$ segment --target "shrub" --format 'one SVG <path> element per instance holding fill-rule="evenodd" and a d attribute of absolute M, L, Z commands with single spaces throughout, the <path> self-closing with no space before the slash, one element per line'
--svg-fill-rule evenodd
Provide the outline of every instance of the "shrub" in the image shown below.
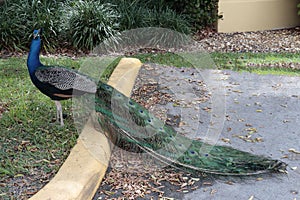
<path fill-rule="evenodd" d="M 171 7 L 177 11 L 177 12 L 182 13 L 189 15 L 192 21 L 194 28 L 199 29 L 209 26 L 213 26 L 214 24 L 220 17 L 218 14 L 218 1 L 220 0 L 166 0 L 166 1 Z"/>
<path fill-rule="evenodd" d="M 65 35 L 70 41 L 74 47 L 81 49 L 89 50 L 93 48 L 106 38 L 114 38 L 118 32 L 119 25 L 118 21 L 120 17 L 115 8 L 112 4 L 106 3 L 104 4 L 98 1 L 86 0 L 87 1 L 80 0 L 75 1 L 68 1 L 65 5 L 65 11 L 63 29 Z"/>
<path fill-rule="evenodd" d="M 151 27 L 158 27 L 171 29 L 177 31 L 181 33 L 187 34 L 191 33 L 191 30 L 189 22 L 186 16 L 177 13 L 169 8 L 167 8 L 163 10 L 159 9 L 150 9 L 146 12 L 145 21 L 146 26 Z"/>
<path fill-rule="evenodd" d="M 145 21 L 145 13 L 147 9 L 146 7 L 140 5 L 138 0 L 133 1 L 125 0 L 118 0 L 118 6 L 116 7 L 117 11 L 120 15 L 120 25 L 119 27 L 120 31 L 128 30 L 146 26 Z"/>
<path fill-rule="evenodd" d="M 108 0 L 111 2 L 119 6 L 115 7 L 121 16 L 120 23 L 120 31 L 127 30 L 145 27 L 157 27 L 168 28 L 180 32 L 187 34 L 191 32 L 189 21 L 186 15 L 178 14 L 173 10 L 168 7 L 164 0 Z"/>
<path fill-rule="evenodd" d="M 298 10 L 298 15 L 300 15 L 300 2 L 297 6 Z"/>
<path fill-rule="evenodd" d="M 58 47 L 64 47 L 67 41 L 67 46 L 71 45 L 78 49 L 89 50 L 107 38 L 116 39 L 116 35 L 121 31 L 144 27 L 160 27 L 167 28 L 184 33 L 191 33 L 189 19 L 186 14 L 178 14 L 169 7 L 165 0 L 102 0 L 101 2 L 94 0 L 77 0 L 73 1 L 69 0 L 8 0 L 0 1 L 0 49 L 6 49 L 10 51 L 19 50 L 28 50 L 32 35 L 33 29 L 43 28 L 43 43 L 46 50 L 52 52 Z"/>
<path fill-rule="evenodd" d="M 1 11 L 0 15 L 1 19 L 0 32 L 1 38 L 1 42 L 3 42 L 3 47 L 10 49 L 24 49 L 28 48 L 30 39 L 29 39 L 34 29 L 42 28 L 45 30 L 43 34 L 43 39 L 46 49 L 50 50 L 55 48 L 58 44 L 57 36 L 59 31 L 58 29 L 60 21 L 60 15 L 58 7 L 59 7 L 58 1 L 52 0 L 14 0 L 12 1 L 5 1 L 3 6 L 1 6 Z"/>
<path fill-rule="evenodd" d="M 6 49 L 11 51 L 12 50 L 22 48 L 22 38 L 21 38 L 23 33 L 24 35 L 24 30 L 27 28 L 19 22 L 18 16 L 15 16 L 14 9 L 5 1 L 1 7 L 0 8 L 0 22 L 1 20 L 0 27 L 0 49 Z"/>

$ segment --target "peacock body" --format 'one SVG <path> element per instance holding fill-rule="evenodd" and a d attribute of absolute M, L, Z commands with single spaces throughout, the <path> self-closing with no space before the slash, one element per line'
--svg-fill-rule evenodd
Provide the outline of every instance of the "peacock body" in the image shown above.
<path fill-rule="evenodd" d="M 215 146 L 204 143 L 198 140 L 192 140 L 176 132 L 172 127 L 165 124 L 144 108 L 133 100 L 127 97 L 112 87 L 99 81 L 97 89 L 95 103 L 95 108 L 98 115 L 98 121 L 103 129 L 110 133 L 110 137 L 117 146 L 127 149 L 125 150 L 136 149 L 143 150 L 155 158 L 165 163 L 184 169 L 201 172 L 225 175 L 250 175 L 277 171 L 284 172 L 287 165 L 279 160 L 275 160 L 262 156 L 255 155 L 226 146 Z"/>
<path fill-rule="evenodd" d="M 64 125 L 62 113 L 62 107 L 59 101 L 68 99 L 70 98 L 88 93 L 94 94 L 96 91 L 96 85 L 94 81 L 88 77 L 73 70 L 59 66 L 46 66 L 41 63 L 39 58 L 41 46 L 41 37 L 40 39 L 41 30 L 34 30 L 33 35 L 33 39 L 31 43 L 30 50 L 27 61 L 27 65 L 30 77 L 32 82 L 41 92 L 49 97 L 54 100 L 56 105 L 57 111 L 57 120 L 61 119 L 60 120 L 61 125 Z"/>

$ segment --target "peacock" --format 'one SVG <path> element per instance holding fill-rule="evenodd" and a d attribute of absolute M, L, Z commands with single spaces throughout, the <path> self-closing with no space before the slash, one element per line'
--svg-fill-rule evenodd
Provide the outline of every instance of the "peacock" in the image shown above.
<path fill-rule="evenodd" d="M 175 131 L 172 127 L 165 124 L 159 119 L 149 112 L 142 106 L 112 87 L 99 81 L 95 98 L 96 119 L 104 131 L 108 133 L 111 140 L 118 146 L 127 150 L 138 151 L 143 151 L 164 163 L 169 164 L 178 168 L 194 172 L 202 172 L 223 175 L 250 175 L 271 172 L 286 172 L 286 168 L 287 164 L 278 160 L 274 160 L 268 157 L 255 155 L 226 146 L 216 146 L 204 143 L 198 140 L 192 140 Z"/>
<path fill-rule="evenodd" d="M 27 65 L 30 77 L 32 82 L 41 92 L 49 97 L 55 101 L 57 112 L 57 122 L 58 120 L 63 127 L 64 123 L 63 120 L 62 107 L 60 101 L 72 98 L 74 96 L 79 96 L 87 93 L 91 94 L 95 94 L 97 85 L 92 79 L 74 70 L 59 66 L 46 66 L 41 63 L 39 58 L 41 46 L 41 35 L 42 29 L 38 29 L 33 31 L 33 38 L 31 43 L 30 50 L 27 61 Z"/>

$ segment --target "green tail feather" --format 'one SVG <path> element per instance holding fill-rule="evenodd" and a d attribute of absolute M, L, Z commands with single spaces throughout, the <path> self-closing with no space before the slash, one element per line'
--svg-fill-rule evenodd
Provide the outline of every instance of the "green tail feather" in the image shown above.
<path fill-rule="evenodd" d="M 203 172 L 226 175 L 249 175 L 270 172 L 274 172 L 278 171 L 282 172 L 286 170 L 286 164 L 278 160 L 273 160 L 267 157 L 255 155 L 229 147 L 223 146 L 213 146 L 196 140 L 192 140 L 178 133 L 171 127 L 167 125 L 150 113 L 143 107 L 137 103 L 116 90 L 112 87 L 100 82 L 98 85 L 96 96 L 96 110 L 99 115 L 98 120 L 103 129 L 111 133 L 111 137 L 115 144 L 127 150 L 141 149 L 157 159 L 181 168 Z"/>

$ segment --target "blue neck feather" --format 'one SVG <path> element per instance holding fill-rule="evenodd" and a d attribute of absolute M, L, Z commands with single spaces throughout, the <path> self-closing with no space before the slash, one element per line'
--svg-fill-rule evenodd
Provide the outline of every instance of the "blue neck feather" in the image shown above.
<path fill-rule="evenodd" d="M 33 39 L 31 45 L 30 50 L 27 61 L 27 65 L 29 72 L 30 75 L 32 76 L 37 68 L 44 65 L 40 62 L 39 56 L 41 45 L 41 41 L 40 37 L 37 38 Z"/>

